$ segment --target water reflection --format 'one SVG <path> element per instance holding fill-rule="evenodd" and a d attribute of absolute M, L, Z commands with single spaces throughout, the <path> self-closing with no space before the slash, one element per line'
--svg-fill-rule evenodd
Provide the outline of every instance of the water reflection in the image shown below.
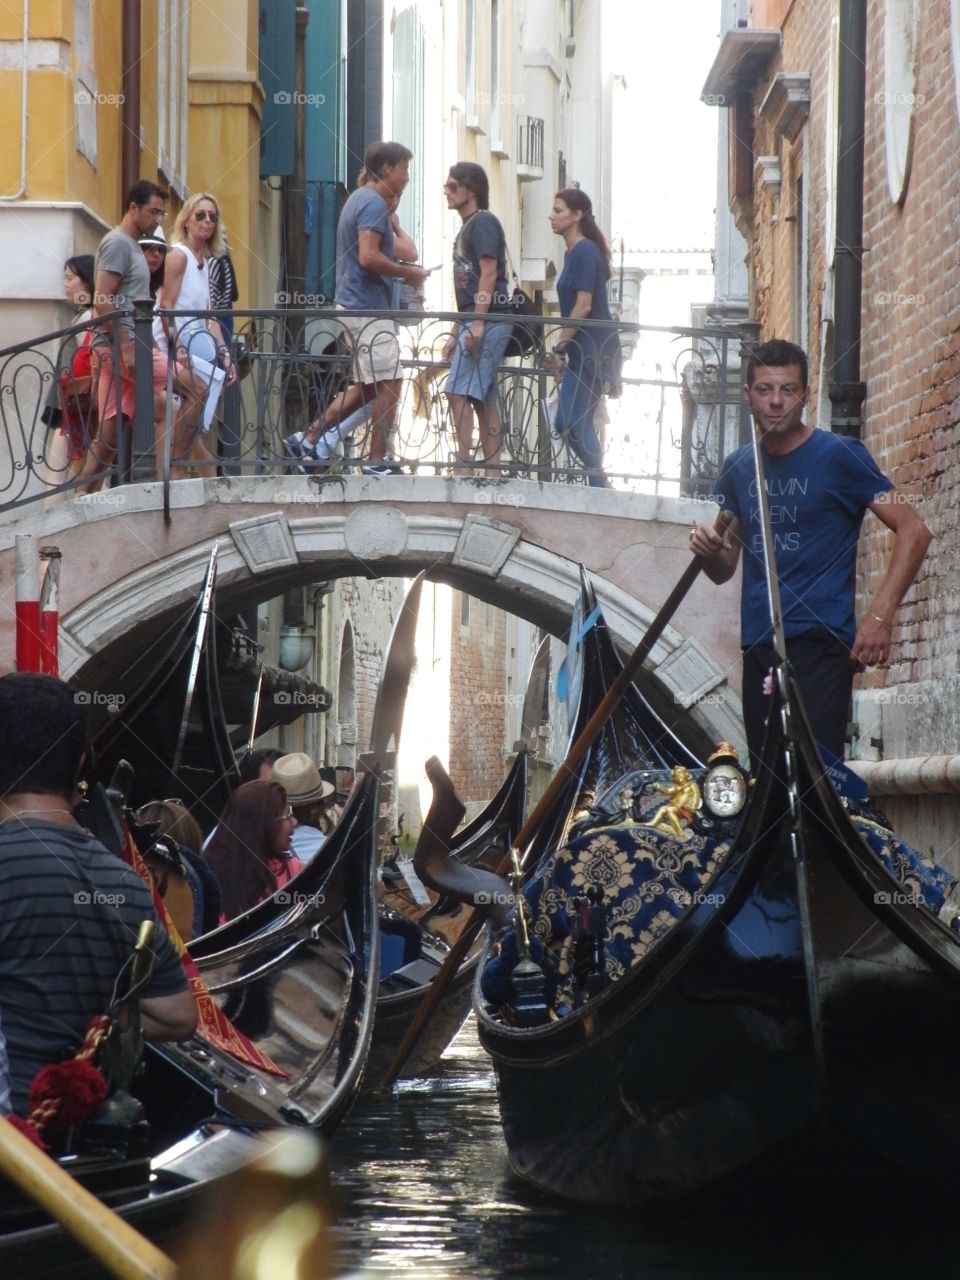
<path fill-rule="evenodd" d="M 794 1205 L 784 1204 L 782 1220 L 756 1222 L 747 1205 L 738 1220 L 699 1213 L 650 1220 L 637 1214 L 607 1214 L 554 1201 L 521 1183 L 510 1171 L 499 1125 L 494 1076 L 470 1021 L 449 1050 L 436 1077 L 401 1084 L 392 1095 L 361 1099 L 334 1142 L 335 1181 L 342 1201 L 340 1234 L 345 1267 L 362 1268 L 364 1277 L 397 1274 L 408 1280 L 496 1280 L 517 1275 L 532 1280 L 763 1280 L 803 1280 L 826 1277 L 845 1280 L 934 1280 L 957 1276 L 957 1264 L 948 1257 L 947 1232 L 929 1224 L 899 1227 L 885 1219 L 879 1225 L 851 1227 L 838 1237 L 836 1224 L 810 1222 Z"/>

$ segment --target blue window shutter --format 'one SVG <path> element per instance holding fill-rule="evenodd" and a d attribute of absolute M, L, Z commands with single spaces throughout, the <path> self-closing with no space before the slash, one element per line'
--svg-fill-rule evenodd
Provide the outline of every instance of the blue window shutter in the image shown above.
<path fill-rule="evenodd" d="M 293 97 L 295 90 L 295 5 L 288 0 L 259 0 L 259 75 L 265 96 L 261 126 L 260 155 L 260 176 L 291 176 L 294 170 L 294 110 Z"/>

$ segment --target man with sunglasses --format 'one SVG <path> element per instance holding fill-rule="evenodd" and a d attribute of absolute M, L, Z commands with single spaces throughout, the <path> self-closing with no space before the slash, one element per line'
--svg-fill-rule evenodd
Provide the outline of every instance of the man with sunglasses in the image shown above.
<path fill-rule="evenodd" d="M 168 193 L 150 180 L 140 180 L 128 192 L 125 214 L 118 226 L 103 237 L 95 259 L 95 289 L 92 308 L 97 318 L 119 310 L 126 313 L 97 327 L 93 342 L 93 354 L 99 368 L 98 391 L 99 433 L 90 446 L 78 476 L 78 492 L 93 492 L 102 483 L 104 470 L 112 464 L 117 454 L 118 418 L 133 419 L 135 407 L 133 301 L 151 299 L 150 273 L 138 241 L 154 235 L 164 218 Z M 154 421 L 161 424 L 165 408 L 166 359 L 163 352 L 153 351 Z"/>

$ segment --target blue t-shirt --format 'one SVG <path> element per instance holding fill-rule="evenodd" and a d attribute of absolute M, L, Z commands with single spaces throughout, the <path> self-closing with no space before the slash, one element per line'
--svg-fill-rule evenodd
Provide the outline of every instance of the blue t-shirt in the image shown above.
<path fill-rule="evenodd" d="M 353 192 L 345 203 L 338 224 L 336 245 L 337 261 L 335 302 L 345 308 L 357 310 L 391 309 L 393 278 L 364 270 L 359 263 L 358 236 L 360 231 L 367 230 L 378 232 L 381 236 L 379 247 L 384 255 L 393 259 L 394 236 L 386 203 L 374 186 L 363 186 Z"/>
<path fill-rule="evenodd" d="M 591 292 L 591 308 L 588 319 L 612 321 L 607 298 L 607 279 L 603 256 L 597 245 L 591 240 L 584 238 L 576 243 L 566 254 L 563 268 L 556 285 L 562 317 L 569 317 L 580 291 Z M 615 327 L 608 328 L 597 326 L 578 330 L 575 340 L 586 358 L 600 356 L 608 358 L 619 357 L 619 341 Z"/>
<path fill-rule="evenodd" d="M 793 637 L 823 626 L 850 646 L 855 639 L 854 590 L 857 548 L 863 516 L 871 503 L 894 487 L 860 441 L 817 428 L 799 448 L 780 456 L 764 453 L 765 478 L 786 637 Z M 752 446 L 744 446 L 725 459 L 716 486 L 717 502 L 740 520 L 743 546 L 743 569 L 741 610 L 741 642 L 744 647 L 771 640 L 772 628 L 763 562 L 762 532 Z"/>

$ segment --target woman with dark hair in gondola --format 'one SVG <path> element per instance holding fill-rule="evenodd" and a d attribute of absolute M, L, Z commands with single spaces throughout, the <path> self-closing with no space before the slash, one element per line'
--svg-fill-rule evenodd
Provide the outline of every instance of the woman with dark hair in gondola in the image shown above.
<path fill-rule="evenodd" d="M 576 187 L 557 192 L 549 219 L 553 231 L 564 239 L 567 251 L 556 288 L 565 324 L 547 361 L 559 378 L 559 404 L 557 420 L 559 434 L 584 464 L 591 487 L 609 487 L 602 468 L 602 450 L 593 419 L 606 385 L 619 384 L 622 364 L 621 344 L 608 307 L 607 283 L 611 275 L 610 248 L 594 217 L 590 198 Z M 584 326 L 579 321 L 607 321 L 603 324 Z"/>
<path fill-rule="evenodd" d="M 256 780 L 241 785 L 231 796 L 205 852 L 207 864 L 219 881 L 222 897 L 222 920 L 226 921 L 246 911 L 284 886 L 303 868 L 304 862 L 290 854 L 290 841 L 296 822 L 284 788 L 273 781 Z"/>

